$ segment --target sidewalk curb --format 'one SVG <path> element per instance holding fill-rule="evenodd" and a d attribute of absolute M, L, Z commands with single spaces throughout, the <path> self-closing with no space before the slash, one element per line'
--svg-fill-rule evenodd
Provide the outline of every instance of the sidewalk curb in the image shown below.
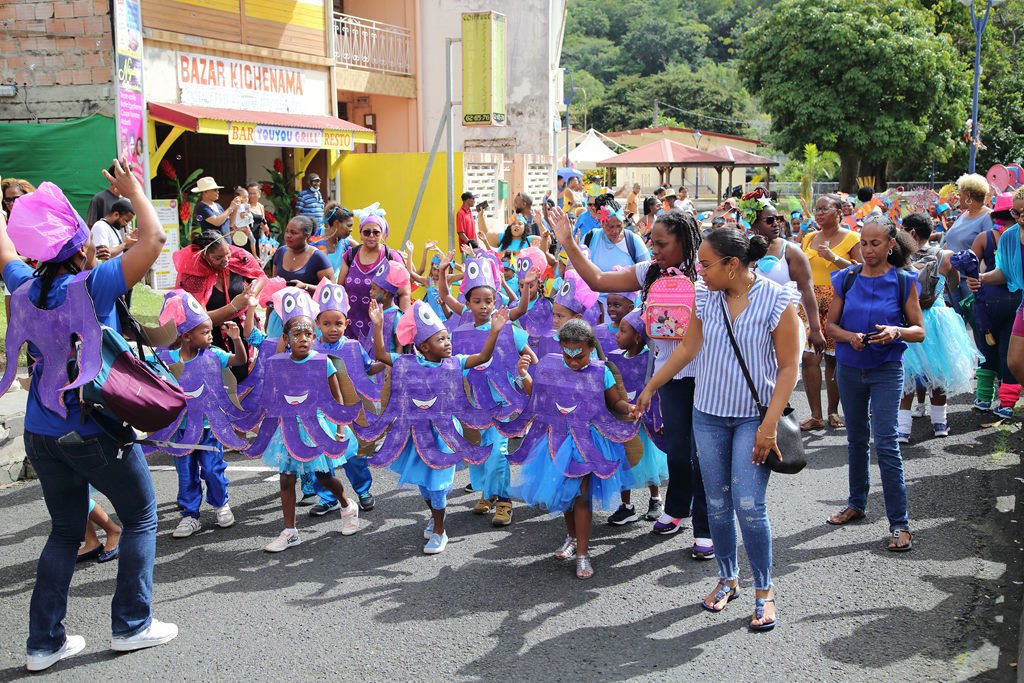
<path fill-rule="evenodd" d="M 34 474 L 26 459 L 23 440 L 25 416 L 24 411 L 24 402 L 27 398 L 27 394 L 23 391 L 12 391 L 0 397 L 0 402 L 6 403 L 13 402 L 17 403 L 18 407 L 12 411 L 7 405 L 7 410 L 0 411 L 0 484 L 8 484 L 25 478 L 34 478 Z"/>

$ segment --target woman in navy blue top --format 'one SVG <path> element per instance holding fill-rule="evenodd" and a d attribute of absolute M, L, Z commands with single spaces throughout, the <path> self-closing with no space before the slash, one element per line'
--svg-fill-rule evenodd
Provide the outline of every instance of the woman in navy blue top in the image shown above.
<path fill-rule="evenodd" d="M 860 245 L 863 264 L 834 272 L 831 277 L 836 297 L 828 312 L 826 334 L 836 340 L 837 376 L 848 436 L 849 498 L 846 506 L 827 520 L 832 525 L 842 525 L 865 517 L 869 487 L 870 436 L 873 432 L 891 536 L 886 541 L 890 551 L 909 551 L 912 547 L 902 460 L 897 437 L 897 417 L 903 382 L 902 356 L 908 342 L 921 342 L 924 338 L 923 317 L 918 298 L 916 275 L 903 269 L 917 245 L 886 216 L 870 215 L 862 227 Z"/>
<path fill-rule="evenodd" d="M 90 484 L 109 498 L 123 526 L 116 584 L 112 604 L 112 649 L 122 652 L 162 644 L 177 636 L 177 626 L 156 621 L 151 615 L 152 578 L 157 524 L 155 495 L 147 465 L 138 444 L 126 448 L 102 431 L 91 417 L 83 417 L 74 392 L 65 393 L 66 418 L 44 406 L 38 389 L 39 361 L 34 365 L 26 412 L 24 437 L 26 452 L 38 476 L 52 525 L 40 558 L 30 604 L 27 669 L 39 672 L 86 647 L 82 636 L 66 635 L 63 624 L 69 588 L 88 516 Z M 11 236 L 0 213 L 0 269 L 11 292 L 25 284 L 31 305 L 48 310 L 63 304 L 74 274 L 91 270 L 86 283 L 98 321 L 116 328 L 115 301 L 142 280 L 159 255 L 166 236 L 155 211 L 133 174 L 114 162 L 115 178 L 104 172 L 108 181 L 136 207 L 138 241 L 129 251 L 99 264 L 85 224 L 67 203 L 64 213 L 48 212 L 48 223 L 40 225 L 33 217 L 45 210 L 42 197 L 23 196 L 11 218 Z M 20 245 L 29 257 L 42 240 L 55 257 L 40 262 L 35 270 L 22 261 L 17 250 Z M 22 237 L 37 230 L 40 236 L 29 242 Z M 70 334 L 70 330 L 53 330 L 57 334 Z"/>

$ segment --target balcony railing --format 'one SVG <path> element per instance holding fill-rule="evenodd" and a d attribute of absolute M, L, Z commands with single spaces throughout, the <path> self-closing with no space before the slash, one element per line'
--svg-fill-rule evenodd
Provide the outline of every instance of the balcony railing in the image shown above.
<path fill-rule="evenodd" d="M 347 67 L 391 74 L 412 75 L 411 31 L 404 27 L 387 24 L 340 13 L 335 13 L 333 18 L 335 63 Z"/>

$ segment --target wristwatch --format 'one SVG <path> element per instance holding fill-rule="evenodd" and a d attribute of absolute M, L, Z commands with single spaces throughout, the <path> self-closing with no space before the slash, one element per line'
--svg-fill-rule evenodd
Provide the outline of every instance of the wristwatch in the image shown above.
<path fill-rule="evenodd" d="M 902 335 L 901 330 L 900 328 L 896 327 L 895 338 L 898 339 L 902 339 Z"/>

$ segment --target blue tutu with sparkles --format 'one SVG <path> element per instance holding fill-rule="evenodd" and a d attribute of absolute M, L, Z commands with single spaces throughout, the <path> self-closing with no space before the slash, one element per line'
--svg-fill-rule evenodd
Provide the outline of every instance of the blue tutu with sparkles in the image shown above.
<path fill-rule="evenodd" d="M 512 490 L 513 496 L 522 500 L 528 505 L 546 509 L 553 515 L 562 514 L 571 508 L 574 500 L 581 492 L 582 477 L 568 477 L 563 474 L 570 460 L 584 461 L 572 438 L 568 437 L 564 440 L 552 460 L 548 438 L 542 439 L 526 457 Z M 620 503 L 620 492 L 636 486 L 623 445 L 607 440 L 592 425 L 589 430 L 594 443 L 606 459 L 619 461 L 620 466 L 610 477 L 603 479 L 590 475 L 588 497 L 591 509 L 616 510 Z"/>
<path fill-rule="evenodd" d="M 451 466 L 439 469 L 433 468 L 423 461 L 416 449 L 412 438 L 408 438 L 404 448 L 398 457 L 390 464 L 389 469 L 399 475 L 398 484 L 400 488 L 416 488 L 421 487 L 429 491 L 450 491 L 452 487 L 456 466 Z M 445 453 L 455 452 L 440 438 L 435 429 L 431 425 L 431 430 L 434 442 L 438 449 Z"/>
<path fill-rule="evenodd" d="M 308 462 L 301 461 L 291 456 L 284 443 L 279 425 L 262 456 L 263 462 L 283 474 L 312 474 L 316 472 L 329 472 L 332 467 L 340 467 L 350 458 L 356 457 L 359 444 L 353 432 L 348 426 L 344 427 L 343 437 L 348 443 L 345 452 L 337 458 L 321 455 Z M 318 410 L 317 415 L 322 430 L 336 438 L 338 426 L 329 420 Z M 300 430 L 303 441 L 308 447 L 314 445 L 307 432 L 300 422 Z"/>
<path fill-rule="evenodd" d="M 948 394 L 971 392 L 974 375 L 983 358 L 977 349 L 962 320 L 951 308 L 944 305 L 941 297 L 937 297 L 934 304 L 923 312 L 925 339 L 921 342 L 908 344 L 903 356 L 904 372 L 904 393 L 912 392 L 916 382 L 922 383 L 929 391 L 938 389 Z"/>
<path fill-rule="evenodd" d="M 634 482 L 633 487 L 640 487 L 652 485 L 659 486 L 668 479 L 667 454 L 658 448 L 650 438 L 645 429 L 641 427 L 639 434 L 643 448 L 643 453 L 639 462 L 630 469 Z"/>

